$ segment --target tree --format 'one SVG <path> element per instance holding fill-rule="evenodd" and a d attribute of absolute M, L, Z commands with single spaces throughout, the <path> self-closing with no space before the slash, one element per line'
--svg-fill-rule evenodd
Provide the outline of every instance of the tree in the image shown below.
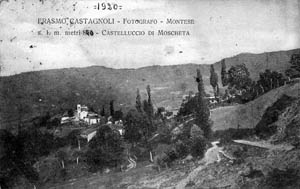
<path fill-rule="evenodd" d="M 147 100 L 143 100 L 143 110 L 146 114 L 148 117 L 149 113 L 149 105 Z"/>
<path fill-rule="evenodd" d="M 286 74 L 288 77 L 295 78 L 300 77 L 300 54 L 293 54 L 291 57 L 290 62 L 288 62 L 292 65 L 291 66 L 287 71 L 286 69 Z"/>
<path fill-rule="evenodd" d="M 286 80 L 283 75 L 284 74 L 274 71 L 271 72 L 269 69 L 266 69 L 265 72 L 260 73 L 259 76 L 260 76 L 258 82 L 256 83 L 259 83 L 263 89 L 263 93 L 270 91 L 270 90 L 281 86 L 284 85 L 284 84 Z"/>
<path fill-rule="evenodd" d="M 264 92 L 267 92 L 271 90 L 272 88 L 272 83 L 271 72 L 268 68 L 266 71 L 265 69 L 265 72 L 259 74 L 260 78 L 259 79 L 262 86 L 264 88 Z"/>
<path fill-rule="evenodd" d="M 143 128 L 145 140 L 147 140 L 155 130 L 155 128 L 153 124 L 153 119 L 151 112 L 151 108 L 152 108 L 149 104 L 147 100 L 144 100 L 143 103 L 143 108 L 144 112 L 142 113 L 144 121 Z"/>
<path fill-rule="evenodd" d="M 68 117 L 73 117 L 74 115 L 74 113 L 72 109 L 70 109 L 67 111 Z"/>
<path fill-rule="evenodd" d="M 138 87 L 137 89 L 136 103 L 136 107 L 137 111 L 142 112 L 142 105 L 140 93 Z"/>
<path fill-rule="evenodd" d="M 106 125 L 99 128 L 96 135 L 90 142 L 88 146 L 88 149 L 86 153 L 87 162 L 91 169 L 91 171 L 103 170 L 105 168 L 118 166 L 122 160 L 123 158 L 123 150 L 124 150 L 123 146 L 119 132 L 115 131 L 114 131 L 108 126 Z"/>
<path fill-rule="evenodd" d="M 147 113 L 149 117 L 153 117 L 154 110 L 153 107 L 151 96 L 151 92 L 150 85 L 147 85 L 147 89 L 146 87 L 148 98 L 148 105 L 146 113 Z"/>
<path fill-rule="evenodd" d="M 203 157 L 206 146 L 206 141 L 203 135 L 204 134 L 202 130 L 196 125 L 195 124 L 191 127 L 190 131 L 191 145 L 191 152 L 192 156 L 197 157 Z"/>
<path fill-rule="evenodd" d="M 214 69 L 214 67 L 215 66 L 211 65 L 210 70 L 210 83 L 213 89 L 215 98 L 216 98 L 216 100 L 219 95 L 219 91 L 218 80 L 218 76 Z"/>
<path fill-rule="evenodd" d="M 229 69 L 228 74 L 228 80 L 229 88 L 234 88 L 238 90 L 239 91 L 243 90 L 247 90 L 249 87 L 252 81 L 250 78 L 250 74 L 245 64 L 241 64 L 239 65 L 233 66 Z"/>
<path fill-rule="evenodd" d="M 228 90 L 230 94 L 235 98 L 231 99 L 237 102 L 246 102 L 252 99 L 252 94 L 250 93 L 251 89 L 253 86 L 253 82 L 250 78 L 250 74 L 245 64 L 241 64 L 239 65 L 233 66 L 229 69 L 228 74 L 227 82 L 228 86 Z"/>
<path fill-rule="evenodd" d="M 103 106 L 101 111 L 100 114 L 102 117 L 105 117 L 106 115 L 104 106 Z"/>
<path fill-rule="evenodd" d="M 90 106 L 89 111 L 93 112 L 97 112 L 95 111 L 93 106 Z"/>
<path fill-rule="evenodd" d="M 110 114 L 113 118 L 115 112 L 114 111 L 114 100 L 111 100 L 110 103 Z"/>
<path fill-rule="evenodd" d="M 147 90 L 148 99 L 143 101 L 143 109 L 146 115 L 145 119 L 146 119 L 148 124 L 145 124 L 146 128 L 146 133 L 147 131 L 146 138 L 149 138 L 154 131 L 156 130 L 154 125 L 153 122 L 154 111 L 151 96 L 151 92 L 150 85 L 147 85 L 146 91 Z"/>
<path fill-rule="evenodd" d="M 221 62 L 221 78 L 222 84 L 223 86 L 227 86 L 228 82 L 228 75 L 226 69 L 225 59 L 224 58 Z"/>
<path fill-rule="evenodd" d="M 116 111 L 115 111 L 113 119 L 116 120 L 122 120 L 123 118 L 123 113 L 121 109 Z"/>
<path fill-rule="evenodd" d="M 164 116 L 163 115 L 164 111 L 165 113 L 166 111 L 164 107 L 158 107 L 156 113 L 155 114 L 155 118 L 158 118 L 163 119 Z"/>
<path fill-rule="evenodd" d="M 205 138 L 209 138 L 211 134 L 211 130 L 209 120 L 210 113 L 207 101 L 203 98 L 205 94 L 203 81 L 201 73 L 199 69 L 197 69 L 197 74 L 196 81 L 198 84 L 197 106 L 195 114 L 196 114 L 196 116 L 195 123 L 203 130 Z"/>
<path fill-rule="evenodd" d="M 180 116 L 184 116 L 189 115 L 195 112 L 195 111 L 197 107 L 197 96 L 193 97 L 191 96 L 186 100 L 188 101 L 184 100 L 183 101 L 181 105 L 177 115 Z"/>
<path fill-rule="evenodd" d="M 125 123 L 124 121 L 125 129 L 125 133 L 124 138 L 133 144 L 138 142 L 141 140 L 143 133 L 142 129 L 143 129 L 142 125 L 144 124 L 143 121 L 143 117 L 142 113 L 137 111 L 138 110 L 131 109 L 127 114 L 125 118 Z"/>

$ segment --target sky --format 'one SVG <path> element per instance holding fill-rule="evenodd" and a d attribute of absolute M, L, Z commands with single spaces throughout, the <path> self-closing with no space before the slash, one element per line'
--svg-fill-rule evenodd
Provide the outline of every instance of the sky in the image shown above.
<path fill-rule="evenodd" d="M 75 67 L 83 67 L 97 65 L 115 68 L 136 68 L 154 65 L 168 65 L 194 63 L 199 64 L 208 64 L 242 53 L 260 53 L 274 51 L 294 49 L 300 47 L 300 0 L 290 0 L 286 1 L 274 0 L 155 0 L 130 0 L 126 1 L 118 0 L 112 1 L 122 6 L 121 10 L 110 11 L 106 10 L 97 10 L 92 7 L 99 2 L 113 2 L 104 0 L 100 1 L 88 0 L 84 1 L 54 0 L 0 0 L 0 76 L 6 76 L 31 71 Z M 110 25 L 42 25 L 37 23 L 37 18 L 53 18 L 51 17 L 102 18 L 113 18 L 120 21 L 124 18 L 141 19 L 155 19 L 164 21 L 168 18 L 179 19 L 195 19 L 195 25 L 168 25 L 164 24 L 150 25 L 124 25 L 120 24 Z M 57 30 L 62 31 L 83 30 L 90 29 L 96 32 L 107 30 L 184 30 L 190 32 L 190 36 L 143 36 L 133 37 L 96 35 L 91 37 L 87 36 L 51 36 L 44 35 L 46 30 L 52 31 Z M 38 35 L 38 31 L 43 31 L 42 35 Z"/>

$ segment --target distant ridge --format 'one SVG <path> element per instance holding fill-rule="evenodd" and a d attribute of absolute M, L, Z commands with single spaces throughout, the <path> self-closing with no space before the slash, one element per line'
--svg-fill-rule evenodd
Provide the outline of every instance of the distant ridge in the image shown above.
<path fill-rule="evenodd" d="M 10 76 L 0 77 L 0 125 L 16 124 L 17 120 L 22 119 L 27 119 L 44 114 L 48 111 L 52 113 L 59 113 L 70 108 L 74 108 L 77 103 L 85 104 L 92 107 L 96 110 L 101 109 L 103 105 L 108 110 L 108 104 L 110 100 L 115 100 L 116 109 L 121 108 L 124 110 L 134 106 L 135 100 L 136 89 L 139 88 L 142 94 L 142 98 L 146 98 L 145 87 L 150 84 L 155 107 L 163 106 L 169 109 L 178 108 L 181 102 L 182 96 L 190 91 L 196 91 L 196 86 L 193 77 L 198 67 L 201 71 L 203 76 L 206 92 L 213 93 L 209 83 L 209 64 L 202 64 L 200 65 L 191 63 L 187 64 L 164 66 L 152 66 L 133 69 L 115 69 L 102 66 L 95 66 L 80 68 L 68 68 L 47 70 L 28 72 Z M 243 53 L 233 57 L 225 58 L 225 62 L 228 70 L 233 65 L 245 63 L 250 72 L 252 78 L 257 79 L 260 72 L 269 69 L 284 72 L 290 65 L 288 63 L 292 54 L 300 53 L 300 49 L 272 52 L 256 54 Z M 219 83 L 221 83 L 220 77 L 221 61 L 214 63 L 216 72 L 219 74 Z"/>

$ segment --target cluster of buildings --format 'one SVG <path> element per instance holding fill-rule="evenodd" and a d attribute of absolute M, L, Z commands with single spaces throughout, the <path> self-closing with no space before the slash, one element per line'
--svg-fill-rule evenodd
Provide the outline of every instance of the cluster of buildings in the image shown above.
<path fill-rule="evenodd" d="M 209 100 L 207 101 L 211 104 L 216 104 L 218 103 L 218 99 L 217 99 L 213 96 L 205 96 L 204 99 Z M 190 94 L 188 95 L 183 95 L 182 98 L 183 102 L 182 100 L 183 103 L 187 103 L 190 99 L 195 97 L 197 95 L 195 94 Z"/>
<path fill-rule="evenodd" d="M 61 124 L 72 123 L 83 123 L 89 126 L 85 129 L 83 129 L 80 135 L 83 138 L 87 139 L 87 143 L 88 142 L 96 135 L 98 128 L 98 127 L 101 123 L 100 122 L 103 117 L 94 112 L 89 110 L 87 106 L 78 104 L 76 110 L 73 112 L 71 117 L 68 112 L 64 113 L 61 119 Z M 122 120 L 120 120 L 113 122 L 112 118 L 110 116 L 105 123 L 104 120 L 102 120 L 102 124 L 106 124 L 107 125 L 113 130 L 119 133 L 121 136 L 124 135 L 124 128 Z"/>
<path fill-rule="evenodd" d="M 97 113 L 90 111 L 89 110 L 87 106 L 78 104 L 77 107 L 77 108 L 74 112 L 73 116 L 70 117 L 67 112 L 65 113 L 61 119 L 61 124 L 72 122 L 83 122 L 87 124 L 87 125 L 91 125 L 100 123 L 100 117 Z"/>

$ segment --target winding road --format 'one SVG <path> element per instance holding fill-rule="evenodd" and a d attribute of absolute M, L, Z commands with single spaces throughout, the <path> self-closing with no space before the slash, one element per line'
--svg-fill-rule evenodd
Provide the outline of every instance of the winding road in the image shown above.
<path fill-rule="evenodd" d="M 194 180 L 198 173 L 200 171 L 206 167 L 206 166 L 215 162 L 220 162 L 221 160 L 219 153 L 221 153 L 227 158 L 231 160 L 236 159 L 225 152 L 223 151 L 223 147 L 220 147 L 216 145 L 219 144 L 219 141 L 215 141 L 211 143 L 212 147 L 207 150 L 203 159 L 199 162 L 200 164 L 197 168 L 192 171 L 186 178 L 182 180 L 177 184 L 176 188 L 179 189 L 185 188 L 186 184 L 190 181 Z M 294 146 L 286 144 L 281 144 L 275 145 L 270 143 L 266 141 L 257 141 L 237 140 L 233 140 L 233 142 L 241 144 L 253 146 L 267 149 L 272 150 L 278 150 L 276 149 L 284 150 L 288 151 L 293 149 L 295 147 Z"/>
<path fill-rule="evenodd" d="M 239 140 L 234 140 L 232 141 L 236 143 L 243 144 L 253 146 L 254 146 L 267 149 L 273 150 L 277 150 L 277 149 L 281 150 L 285 150 L 288 151 L 293 149 L 295 147 L 289 144 L 279 144 L 275 145 L 270 143 L 271 142 L 265 141 L 255 141 Z"/>
<path fill-rule="evenodd" d="M 128 165 L 126 170 L 124 171 L 128 171 L 136 167 L 136 162 L 133 158 L 132 159 L 129 155 L 128 160 L 130 164 Z"/>
<path fill-rule="evenodd" d="M 221 161 L 221 158 L 219 154 L 220 152 L 225 154 L 223 151 L 223 147 L 220 147 L 216 145 L 219 144 L 219 141 L 215 141 L 211 143 L 212 145 L 212 147 L 207 150 L 205 154 L 203 159 L 199 162 L 200 164 L 199 166 L 190 173 L 189 174 L 186 178 L 182 180 L 177 184 L 176 188 L 179 189 L 185 188 L 186 185 L 189 181 L 194 180 L 198 173 L 200 171 L 206 167 L 206 166 L 215 162 L 217 162 L 217 163 Z"/>

